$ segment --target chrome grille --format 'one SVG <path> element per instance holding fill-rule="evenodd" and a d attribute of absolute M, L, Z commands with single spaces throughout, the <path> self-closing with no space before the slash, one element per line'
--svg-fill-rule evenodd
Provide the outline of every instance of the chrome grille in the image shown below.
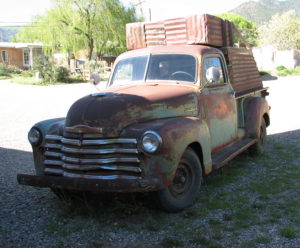
<path fill-rule="evenodd" d="M 137 143 L 137 139 L 125 138 L 101 139 L 98 134 L 89 134 L 65 133 L 64 136 L 56 135 L 46 135 L 45 152 L 45 158 L 44 163 L 46 175 L 53 175 L 78 178 L 103 179 L 114 179 L 118 178 L 135 179 L 142 177 L 142 170 L 140 166 L 140 160 L 138 156 Z"/>

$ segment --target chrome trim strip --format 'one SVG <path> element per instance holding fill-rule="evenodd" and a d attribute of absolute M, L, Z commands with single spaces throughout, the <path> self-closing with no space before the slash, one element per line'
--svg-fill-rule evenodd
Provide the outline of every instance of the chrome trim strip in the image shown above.
<path fill-rule="evenodd" d="M 61 158 L 63 155 L 62 153 L 56 152 L 46 151 L 44 155 L 46 156 L 53 157 Z"/>
<path fill-rule="evenodd" d="M 113 158 L 95 159 L 84 159 L 74 158 L 66 156 L 62 156 L 61 158 L 63 162 L 68 162 L 80 164 L 105 164 L 121 162 L 138 163 L 141 161 L 139 159 L 134 157 L 130 158 Z"/>
<path fill-rule="evenodd" d="M 63 146 L 61 148 L 62 153 L 63 152 L 81 154 L 105 154 L 122 153 L 131 153 L 138 154 L 138 150 L 136 149 L 119 148 L 101 149 L 89 149 L 71 148 Z"/>
<path fill-rule="evenodd" d="M 62 166 L 63 164 L 64 163 L 60 160 L 61 161 L 55 160 L 50 160 L 46 159 L 48 160 L 44 160 L 44 165 L 51 165 Z"/>
<path fill-rule="evenodd" d="M 64 172 L 63 175 L 65 177 L 79 178 L 94 179 L 110 180 L 111 179 L 142 179 L 142 177 L 135 176 L 123 175 L 89 175 L 83 174 L 85 175 L 80 174 L 76 174 L 72 173 Z"/>
<path fill-rule="evenodd" d="M 44 171 L 47 175 L 48 174 L 63 175 L 64 171 L 60 169 L 47 168 L 46 167 Z"/>
<path fill-rule="evenodd" d="M 45 146 L 45 148 L 57 149 L 61 149 L 62 147 L 62 145 L 61 144 L 51 143 L 46 143 Z"/>
<path fill-rule="evenodd" d="M 64 144 L 77 145 L 77 146 L 84 145 L 98 145 L 117 144 L 137 144 L 137 140 L 132 138 L 122 138 L 106 139 L 86 140 L 85 139 L 81 141 L 78 139 L 74 139 L 64 138 L 63 136 L 55 135 L 51 135 L 47 134 L 45 137 L 46 140 L 51 140 L 60 141 Z"/>
<path fill-rule="evenodd" d="M 56 135 L 51 135 L 47 134 L 45 137 L 46 140 L 61 140 L 62 138 L 62 136 Z"/>
<path fill-rule="evenodd" d="M 81 141 L 78 139 L 73 139 L 63 138 L 62 136 L 61 143 L 66 144 L 72 145 L 81 146 Z"/>
<path fill-rule="evenodd" d="M 141 168 L 132 166 L 124 166 L 108 165 L 110 166 L 102 165 L 96 165 L 84 166 L 80 166 L 69 164 L 64 163 L 63 165 L 62 163 L 62 168 L 71 170 L 86 171 L 92 171 L 103 170 L 122 171 L 133 172 L 137 173 L 141 173 L 142 172 Z"/>
<path fill-rule="evenodd" d="M 118 139 L 114 139 L 92 140 L 83 140 L 82 143 L 84 145 L 98 145 L 115 144 L 137 144 L 137 140 L 135 139 L 124 138 L 120 138 Z"/>
<path fill-rule="evenodd" d="M 78 146 L 87 145 L 98 145 L 117 144 L 137 144 L 137 140 L 135 139 L 124 138 L 112 139 L 106 139 L 88 140 L 82 140 L 82 141 L 75 139 L 62 138 L 60 143 L 74 145 Z"/>
<path fill-rule="evenodd" d="M 60 167 L 66 169 L 72 170 L 85 171 L 102 170 L 125 171 L 139 173 L 143 172 L 141 171 L 143 170 L 139 167 L 132 166 L 128 166 L 108 165 L 87 165 L 89 166 L 83 165 L 84 166 L 79 165 L 63 163 L 62 161 L 50 160 L 45 160 L 44 163 L 46 165 L 52 165 Z M 51 168 L 46 168 L 49 169 L 53 169 Z"/>

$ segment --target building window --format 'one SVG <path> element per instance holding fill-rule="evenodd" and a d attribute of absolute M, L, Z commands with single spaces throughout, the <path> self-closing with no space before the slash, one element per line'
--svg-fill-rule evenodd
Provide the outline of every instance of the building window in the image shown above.
<path fill-rule="evenodd" d="M 7 63 L 8 61 L 8 55 L 7 51 L 3 50 L 1 52 L 2 62 L 3 62 Z"/>
<path fill-rule="evenodd" d="M 29 51 L 26 51 L 25 49 L 24 54 L 24 65 L 29 65 Z"/>

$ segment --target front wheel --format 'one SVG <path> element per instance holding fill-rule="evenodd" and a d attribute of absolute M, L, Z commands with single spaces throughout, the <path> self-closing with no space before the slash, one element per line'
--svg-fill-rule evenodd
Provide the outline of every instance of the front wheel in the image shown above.
<path fill-rule="evenodd" d="M 177 212 L 191 205 L 199 192 L 202 178 L 202 171 L 201 164 L 197 155 L 192 149 L 188 148 L 184 153 L 180 161 L 178 166 L 173 180 L 171 184 L 166 188 L 158 192 L 158 199 L 160 204 L 162 208 L 169 212 Z"/>
<path fill-rule="evenodd" d="M 251 155 L 260 155 L 264 153 L 266 141 L 267 137 L 266 126 L 264 118 L 262 118 L 261 122 L 259 135 L 257 143 L 256 143 L 249 148 L 249 151 Z"/>

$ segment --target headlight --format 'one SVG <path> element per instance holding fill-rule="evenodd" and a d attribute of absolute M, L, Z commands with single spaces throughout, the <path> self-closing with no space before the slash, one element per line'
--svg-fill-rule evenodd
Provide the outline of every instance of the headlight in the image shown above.
<path fill-rule="evenodd" d="M 158 151 L 162 144 L 162 139 L 160 135 L 153 131 L 147 131 L 143 134 L 142 139 L 142 147 L 145 151 L 149 153 L 153 153 L 157 151 Z"/>
<path fill-rule="evenodd" d="M 31 128 L 31 129 L 28 134 L 28 138 L 29 142 L 33 145 L 38 145 L 40 142 L 42 138 L 42 136 L 40 132 L 40 131 L 35 128 Z"/>

